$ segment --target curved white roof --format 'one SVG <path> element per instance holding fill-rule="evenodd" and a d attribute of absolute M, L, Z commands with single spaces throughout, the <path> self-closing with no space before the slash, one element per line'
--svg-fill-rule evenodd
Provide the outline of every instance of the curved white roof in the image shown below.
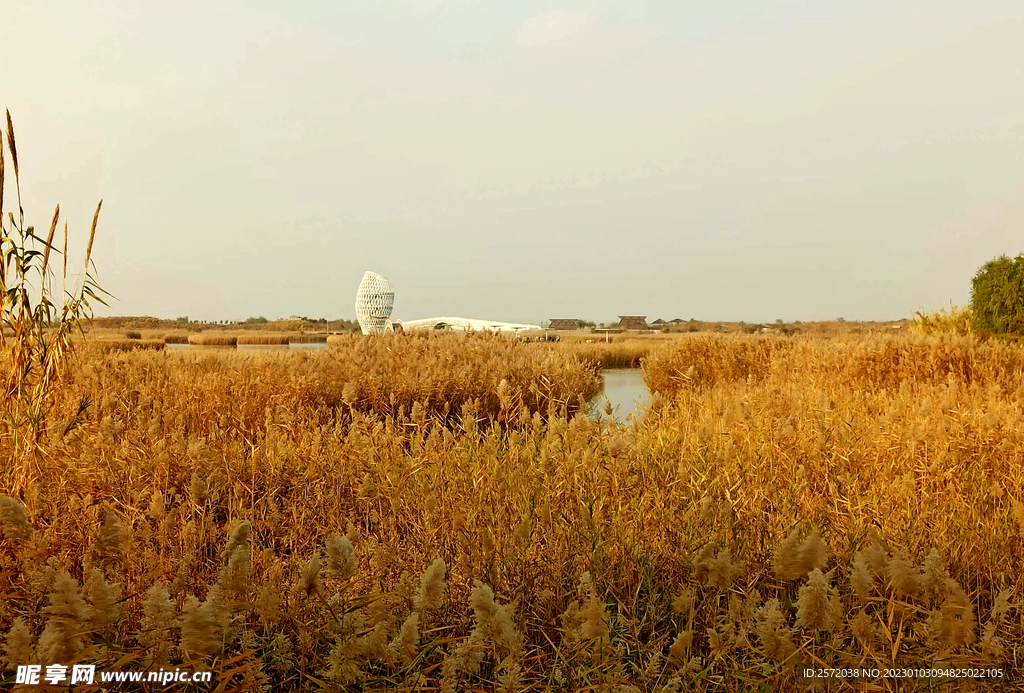
<path fill-rule="evenodd" d="M 533 330 L 541 330 L 539 325 L 515 323 L 447 316 L 407 321 L 400 321 L 404 330 L 431 329 L 436 329 L 440 327 L 446 327 L 454 330 L 467 331 L 494 331 L 499 332 Z"/>

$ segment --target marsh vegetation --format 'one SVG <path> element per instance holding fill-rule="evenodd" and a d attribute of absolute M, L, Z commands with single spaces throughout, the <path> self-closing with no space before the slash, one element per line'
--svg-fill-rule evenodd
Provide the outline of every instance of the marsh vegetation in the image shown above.
<path fill-rule="evenodd" d="M 318 352 L 84 352 L 58 395 L 57 416 L 43 434 L 44 455 L 19 454 L 4 437 L 4 551 L 0 553 L 0 590 L 11 596 L 0 609 L 9 662 L 77 657 L 112 665 L 126 656 L 140 666 L 199 663 L 236 686 L 282 690 L 334 689 L 689 690 L 803 687 L 803 666 L 1006 665 L 1022 634 L 1018 600 L 1024 526 L 1020 379 L 1024 356 L 1017 347 L 952 336 L 834 339 L 699 335 L 658 345 L 642 362 L 653 397 L 645 416 L 628 426 L 587 417 L 586 403 L 597 392 L 599 361 L 570 345 L 527 344 L 482 334 L 339 339 Z M 63 416 L 83 419 L 69 434 Z"/>

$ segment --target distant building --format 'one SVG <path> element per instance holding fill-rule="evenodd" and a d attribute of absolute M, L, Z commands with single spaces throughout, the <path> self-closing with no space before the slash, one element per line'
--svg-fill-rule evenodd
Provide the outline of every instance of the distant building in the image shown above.
<path fill-rule="evenodd" d="M 384 332 L 386 324 L 390 317 L 394 304 L 394 288 L 390 281 L 384 277 L 368 270 L 364 275 L 357 290 L 355 305 L 355 314 L 363 334 L 378 334 Z"/>
<path fill-rule="evenodd" d="M 363 334 L 379 334 L 387 332 L 421 330 L 485 331 L 519 333 L 525 331 L 538 331 L 542 328 L 538 325 L 447 316 L 415 320 L 390 320 L 395 298 L 394 287 L 388 279 L 374 272 L 366 271 L 356 292 L 355 311 L 357 320 Z"/>
<path fill-rule="evenodd" d="M 624 330 L 649 330 L 650 328 L 646 321 L 646 316 L 618 316 L 620 320 L 618 325 Z"/>
<path fill-rule="evenodd" d="M 660 319 L 656 319 L 653 323 L 650 323 L 655 326 L 660 326 L 668 324 L 665 320 L 658 318 Z"/>
<path fill-rule="evenodd" d="M 554 330 L 577 330 L 581 328 L 581 320 L 577 319 L 552 319 L 547 329 Z"/>
<path fill-rule="evenodd" d="M 396 321 L 394 328 L 398 329 L 400 324 L 402 331 L 427 330 L 474 331 L 509 332 L 536 331 L 541 329 L 539 325 L 531 324 L 523 324 L 458 317 L 438 317 L 425 319 L 406 321 Z"/>

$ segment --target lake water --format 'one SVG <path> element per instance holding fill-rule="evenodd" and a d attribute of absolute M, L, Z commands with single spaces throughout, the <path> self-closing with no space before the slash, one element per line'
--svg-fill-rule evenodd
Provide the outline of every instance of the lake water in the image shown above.
<path fill-rule="evenodd" d="M 627 416 L 633 414 L 645 407 L 650 398 L 650 394 L 643 379 L 641 370 L 637 368 L 627 368 L 623 369 L 605 369 L 601 371 L 602 387 L 600 393 L 591 401 L 591 417 L 604 417 L 605 397 L 609 400 L 613 409 L 613 418 L 619 422 L 624 422 Z"/>

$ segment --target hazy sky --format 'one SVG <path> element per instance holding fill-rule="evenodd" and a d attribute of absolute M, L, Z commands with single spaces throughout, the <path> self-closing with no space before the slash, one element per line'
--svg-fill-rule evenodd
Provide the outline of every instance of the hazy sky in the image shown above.
<path fill-rule="evenodd" d="M 1024 253 L 1024 2 L 1010 1 L 831 2 L 746 0 L 645 2 L 497 0 L 225 1 L 123 2 L 5 0 L 0 18 L 0 104 L 11 109 L 18 136 L 26 214 L 43 227 L 59 201 L 81 249 L 96 200 L 104 199 L 95 255 L 102 283 L 118 297 L 113 314 L 216 319 L 292 315 L 352 317 L 354 294 L 364 269 L 378 271 L 396 284 L 395 318 L 453 315 L 532 322 L 560 316 L 607 320 L 619 314 L 731 320 L 893 319 L 967 300 L 973 271 L 993 255 Z"/>

